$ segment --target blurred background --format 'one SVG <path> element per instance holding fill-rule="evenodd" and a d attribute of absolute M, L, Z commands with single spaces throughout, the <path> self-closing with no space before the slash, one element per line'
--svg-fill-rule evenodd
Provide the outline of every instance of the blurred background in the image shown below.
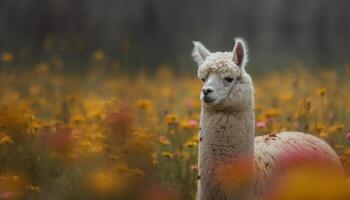
<path fill-rule="evenodd" d="M 47 50 L 60 55 L 64 55 L 73 62 L 83 62 L 87 56 L 97 49 L 102 49 L 110 58 L 127 65 L 131 69 L 154 69 L 157 65 L 166 63 L 177 69 L 186 70 L 192 63 L 190 55 L 192 47 L 191 40 L 200 40 L 212 51 L 232 50 L 234 36 L 240 36 L 246 39 L 250 47 L 251 69 L 260 70 L 258 66 L 281 68 L 300 62 L 307 64 L 309 68 L 318 67 L 340 67 L 349 61 L 347 54 L 350 49 L 350 15 L 348 10 L 350 2 L 345 0 L 283 0 L 268 0 L 264 1 L 256 0 L 222 0 L 218 1 L 202 0 L 178 0 L 174 1 L 154 0 L 107 0 L 103 1 L 89 0 L 0 0 L 0 51 L 15 51 L 21 54 L 30 54 L 30 59 L 38 59 L 47 56 Z M 84 65 L 73 65 L 69 67 L 84 69 Z"/>

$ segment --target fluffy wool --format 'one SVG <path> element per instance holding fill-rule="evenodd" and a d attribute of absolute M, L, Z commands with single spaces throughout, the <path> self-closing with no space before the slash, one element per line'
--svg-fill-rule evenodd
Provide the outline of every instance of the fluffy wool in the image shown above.
<path fill-rule="evenodd" d="M 342 167 L 336 154 L 329 145 L 322 140 L 309 134 L 294 132 L 285 132 L 273 135 L 255 137 L 254 89 L 250 75 L 245 70 L 248 53 L 244 40 L 236 39 L 233 51 L 212 53 L 199 42 L 194 43 L 193 57 L 199 66 L 198 71 L 198 77 L 204 81 L 201 95 L 202 107 L 200 125 L 199 166 L 199 176 L 197 196 L 197 200 L 245 200 L 258 199 L 263 194 L 266 187 L 271 181 L 272 173 L 279 164 L 279 158 L 297 151 L 312 155 L 317 154 L 333 166 L 335 170 L 342 171 Z M 238 181 L 243 172 L 255 174 L 243 183 Z M 243 160 L 244 166 L 239 167 Z"/>

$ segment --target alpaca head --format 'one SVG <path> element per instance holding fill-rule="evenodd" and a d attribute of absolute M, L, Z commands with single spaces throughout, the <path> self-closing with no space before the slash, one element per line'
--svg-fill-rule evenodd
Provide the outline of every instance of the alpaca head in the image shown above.
<path fill-rule="evenodd" d="M 232 52 L 219 52 L 211 53 L 204 45 L 199 42 L 194 42 L 194 48 L 192 53 L 193 59 L 198 63 L 198 76 L 204 83 L 202 88 L 200 97 L 203 107 L 219 111 L 227 111 L 234 110 L 238 111 L 244 109 L 251 108 L 253 105 L 253 88 L 251 79 L 244 69 L 248 59 L 247 49 L 245 41 L 237 37 Z"/>

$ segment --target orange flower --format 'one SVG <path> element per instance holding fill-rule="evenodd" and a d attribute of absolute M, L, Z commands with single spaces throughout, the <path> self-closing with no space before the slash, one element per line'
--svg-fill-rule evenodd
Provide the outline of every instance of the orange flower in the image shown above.
<path fill-rule="evenodd" d="M 8 63 L 13 61 L 14 59 L 13 53 L 12 55 L 10 52 L 6 52 L 1 55 L 1 60 L 4 62 L 8 62 Z"/>
<path fill-rule="evenodd" d="M 151 101 L 144 99 L 140 99 L 136 101 L 135 106 L 143 110 L 145 110 L 149 108 L 150 108 L 151 104 L 152 105 Z"/>

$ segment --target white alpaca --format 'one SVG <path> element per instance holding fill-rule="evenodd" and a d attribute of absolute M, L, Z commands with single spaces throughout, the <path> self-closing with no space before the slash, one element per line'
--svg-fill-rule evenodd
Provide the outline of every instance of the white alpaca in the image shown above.
<path fill-rule="evenodd" d="M 251 77 L 245 70 L 245 66 L 248 60 L 246 43 L 241 38 L 236 38 L 233 52 L 220 52 L 212 53 L 208 50 L 199 42 L 194 42 L 194 47 L 192 56 L 199 66 L 198 71 L 198 77 L 204 81 L 201 93 L 202 108 L 200 124 L 199 167 L 199 178 L 197 196 L 197 200 L 243 200 L 259 198 L 264 191 L 265 187 L 269 181 L 269 176 L 274 167 L 278 165 L 277 158 L 281 156 L 297 150 L 304 152 L 316 153 L 322 156 L 330 162 L 334 166 L 336 170 L 342 171 L 342 167 L 336 154 L 329 145 L 322 140 L 318 138 L 308 134 L 296 132 L 285 132 L 274 135 L 255 137 L 254 89 Z M 238 188 L 232 190 L 225 188 L 227 184 L 221 182 L 218 173 L 220 166 L 224 166 L 228 163 L 240 162 L 243 159 L 245 163 L 245 171 L 254 171 L 254 180 L 249 184 L 242 184 Z M 236 171 L 230 171 L 231 175 L 240 177 L 240 168 Z M 222 176 L 226 176 L 223 172 Z"/>

